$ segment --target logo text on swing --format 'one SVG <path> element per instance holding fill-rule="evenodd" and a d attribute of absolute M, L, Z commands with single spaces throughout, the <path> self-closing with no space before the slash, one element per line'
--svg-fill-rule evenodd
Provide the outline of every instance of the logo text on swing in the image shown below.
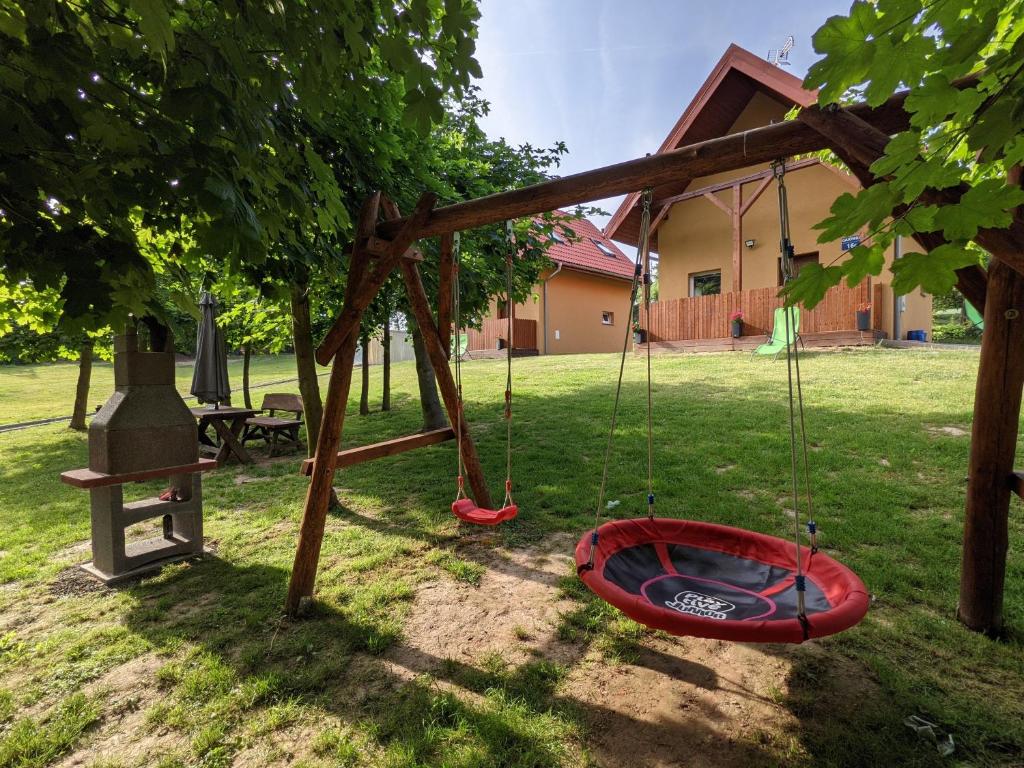
<path fill-rule="evenodd" d="M 692 591 L 685 591 L 677 594 L 673 600 L 664 601 L 666 606 L 681 613 L 708 618 L 723 620 L 728 618 L 727 613 L 735 609 L 735 605 L 719 598 Z"/>

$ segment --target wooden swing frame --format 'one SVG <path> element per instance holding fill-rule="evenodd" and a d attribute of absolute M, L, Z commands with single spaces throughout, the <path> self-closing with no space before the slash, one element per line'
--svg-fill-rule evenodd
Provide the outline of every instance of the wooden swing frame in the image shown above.
<path fill-rule="evenodd" d="M 436 194 L 424 193 L 409 216 L 402 216 L 393 202 L 377 192 L 364 203 L 357 225 L 342 310 L 317 350 L 315 359 L 324 366 L 333 361 L 315 457 L 302 465 L 310 479 L 286 604 L 288 614 L 297 615 L 305 599 L 312 597 L 335 469 L 456 438 L 453 427 L 418 434 L 339 452 L 361 317 L 392 271 L 400 270 L 415 321 L 420 329 L 451 424 L 461 424 L 463 459 L 468 480 L 479 505 L 490 506 L 490 498 L 480 462 L 465 419 L 457 419 L 458 397 L 450 365 L 452 254 L 453 233 L 615 196 L 827 149 L 836 153 L 865 187 L 877 182 L 868 167 L 882 155 L 890 135 L 907 127 L 906 91 L 895 94 L 879 108 L 860 103 L 845 108 L 812 106 L 801 110 L 797 119 L 694 144 L 682 148 L 435 209 Z M 1012 472 L 1024 380 L 1024 211 L 1020 211 L 1008 229 L 981 229 L 974 240 L 994 256 L 989 271 L 975 265 L 957 271 L 959 290 L 984 313 L 985 323 L 977 386 L 967 494 L 959 616 L 970 628 L 996 635 L 1001 630 L 1010 494 L 1021 486 Z M 435 318 L 422 282 L 416 240 L 440 236 L 439 302 Z M 968 187 L 924 191 L 921 200 L 929 204 L 956 203 Z M 944 243 L 941 233 L 919 233 L 913 237 L 928 252 Z M 652 211 L 659 220 L 666 214 L 673 201 L 656 193 Z M 1020 185 L 1019 171 L 1007 180 Z M 957 85 L 972 85 L 976 79 L 968 77 Z"/>

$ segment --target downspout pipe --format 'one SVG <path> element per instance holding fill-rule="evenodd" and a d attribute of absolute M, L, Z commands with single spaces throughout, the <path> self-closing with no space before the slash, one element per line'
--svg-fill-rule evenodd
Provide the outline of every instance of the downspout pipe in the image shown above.
<path fill-rule="evenodd" d="M 893 301 L 893 341 L 899 341 L 902 335 L 901 308 L 901 297 L 894 292 Z M 902 247 L 901 238 L 898 234 L 893 241 L 893 254 L 894 262 L 902 257 Z"/>
<path fill-rule="evenodd" d="M 542 287 L 542 297 L 544 305 L 543 330 L 544 337 L 543 340 L 543 354 L 548 355 L 548 303 L 547 286 L 548 282 L 558 275 L 564 266 L 564 262 L 555 262 L 558 264 L 557 269 L 548 276 L 544 281 Z"/>

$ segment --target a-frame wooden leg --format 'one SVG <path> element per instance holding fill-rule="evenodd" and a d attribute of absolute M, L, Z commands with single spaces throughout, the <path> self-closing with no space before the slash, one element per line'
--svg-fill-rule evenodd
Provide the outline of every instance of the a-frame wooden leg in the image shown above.
<path fill-rule="evenodd" d="M 424 193 L 418 202 L 415 210 L 391 244 L 390 250 L 367 275 L 368 255 L 357 243 L 353 253 L 342 311 L 317 351 L 317 360 L 334 358 L 315 455 L 315 462 L 305 502 L 299 540 L 286 601 L 286 610 L 290 616 L 299 612 L 303 598 L 312 596 L 333 482 L 337 449 L 341 439 L 361 319 L 363 314 L 393 270 L 396 263 L 415 240 L 415 236 L 436 202 L 436 194 Z M 396 218 L 400 213 L 390 200 L 376 193 L 363 207 L 357 229 L 359 233 L 372 232 L 379 208 L 390 218 Z M 435 328 L 433 340 L 439 346 Z"/>
<path fill-rule="evenodd" d="M 335 357 L 328 386 L 322 421 L 315 453 L 316 460 L 307 492 L 297 549 L 286 602 L 286 610 L 289 615 L 296 615 L 300 609 L 302 598 L 312 596 L 334 476 L 334 457 L 341 438 L 358 337 L 357 333 L 350 333 Z"/>
<path fill-rule="evenodd" d="M 442 346 L 418 268 L 414 262 L 403 261 L 401 267 L 411 309 L 420 328 L 435 374 L 450 422 L 455 429 L 460 422 L 458 415 L 459 401 L 458 394 L 449 364 L 447 352 Z M 465 419 L 461 420 L 462 434 L 462 455 L 466 473 L 477 504 L 482 507 L 491 507 L 491 500 L 481 465 Z"/>

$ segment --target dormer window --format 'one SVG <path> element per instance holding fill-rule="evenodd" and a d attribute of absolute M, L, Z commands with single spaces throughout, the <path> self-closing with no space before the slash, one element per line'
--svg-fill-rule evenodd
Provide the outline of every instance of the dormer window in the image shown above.
<path fill-rule="evenodd" d="M 557 243 L 563 244 L 566 242 L 564 238 L 557 230 L 552 230 L 550 236 L 550 240 Z"/>
<path fill-rule="evenodd" d="M 598 240 L 592 238 L 592 241 L 599 250 L 605 255 L 612 258 L 616 258 L 617 254 L 609 247 L 605 244 Z"/>

